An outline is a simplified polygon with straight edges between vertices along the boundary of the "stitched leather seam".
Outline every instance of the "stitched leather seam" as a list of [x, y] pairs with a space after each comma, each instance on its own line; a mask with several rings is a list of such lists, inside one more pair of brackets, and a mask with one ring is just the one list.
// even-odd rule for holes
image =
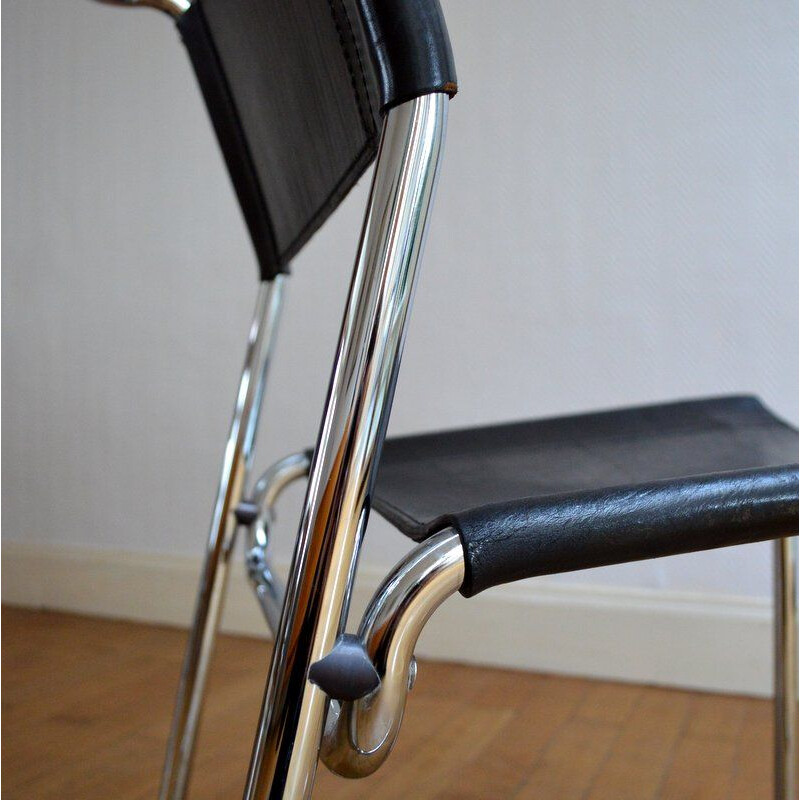
[[359, 71], [364, 92], [369, 109], [368, 124], [369, 132], [374, 131], [374, 113], [368, 88], [366, 75], [360, 50], [354, 31], [347, 7], [346, 3], [342, 1], [342, 7], [347, 23], [354, 49], [358, 62]]
[[[376, 131], [373, 120], [373, 113], [363, 65], [350, 19], [344, 1], [340, 4], [346, 19], [358, 60], [362, 86], [369, 105], [369, 117], [367, 114], [358, 91], [357, 80], [345, 42], [344, 36], [338, 21], [332, 0], [328, 0], [329, 9], [339, 39], [341, 50], [350, 77], [353, 94], [362, 124], [363, 132], [366, 138], [366, 142], [320, 205], [315, 210], [308, 221], [283, 250], [278, 250], [278, 258], [282, 265], [290, 260], [303, 245], [311, 234], [321, 225], [320, 219], [335, 196], [342, 191], [342, 186], [347, 183], [374, 143]], [[349, 189], [356, 183], [354, 179]]]
[[[259, 213], [264, 221], [272, 243], [272, 249], [276, 257], [277, 265], [276, 275], [281, 270], [283, 261], [277, 240], [263, 189], [240, 117], [235, 99], [222, 64], [215, 41], [201, 4], [201, 0], [194, 0], [191, 10], [195, 9], [207, 42], [214, 70], [218, 76], [223, 94], [233, 112], [231, 116], [236, 139], [247, 168], [254, 180], [256, 189], [255, 194], [259, 209]], [[266, 269], [269, 274], [274, 269]]]
[[[337, 17], [332, 0], [328, 0], [329, 9], [339, 38], [341, 50], [348, 69], [356, 103], [365, 133], [368, 137], [373, 133], [372, 116], [368, 118], [359, 93], [355, 71], [345, 42], [345, 38]], [[353, 46], [356, 51], [363, 90], [369, 102], [369, 94], [367, 88], [366, 77], [347, 10], [344, 2], [340, 2], [340, 7], [347, 21]]]
[[270, 258], [265, 265], [257, 252], [262, 274], [277, 274], [284, 270], [288, 262], [305, 243], [307, 239], [321, 224], [320, 218], [324, 215], [332, 200], [339, 194], [345, 194], [341, 188], [350, 181], [354, 185], [353, 173], [366, 158], [365, 168], [371, 159], [369, 155], [374, 146], [376, 131], [364, 68], [346, 8], [342, 5], [358, 59], [362, 84], [369, 107], [369, 116], [359, 94], [356, 74], [348, 54], [343, 33], [337, 19], [332, 0], [327, 1], [339, 38], [341, 50], [347, 67], [354, 96], [366, 141], [334, 186], [310, 216], [308, 221], [283, 249], [279, 246], [262, 183], [238, 110], [235, 98], [223, 67], [223, 63], [201, 5], [201, 0], [197, 0], [193, 5], [198, 6], [194, 13], [198, 16], [210, 56], [211, 65], [219, 80], [223, 100], [229, 105], [232, 114], [224, 114], [232, 126], [233, 144], [244, 162], [243, 166], [253, 180], [255, 191], [251, 192], [257, 204], [257, 215], [263, 222], [271, 242], [274, 261]]

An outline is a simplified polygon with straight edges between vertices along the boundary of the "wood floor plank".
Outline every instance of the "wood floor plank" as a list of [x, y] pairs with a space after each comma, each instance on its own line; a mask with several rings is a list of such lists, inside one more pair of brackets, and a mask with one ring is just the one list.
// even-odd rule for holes
[[[332, 775], [320, 766], [314, 797], [323, 799], [504, 800], [515, 797], [539, 800], [751, 800], [768, 797], [771, 790], [771, 706], [765, 701], [423, 661], [396, 747], [385, 766], [367, 780], [351, 781]], [[172, 629], [47, 612], [4, 608], [2, 614], [3, 800], [150, 800], [156, 794], [186, 633]], [[240, 798], [268, 667], [269, 645], [263, 641], [223, 635], [219, 640], [209, 679], [209, 695], [201, 727], [191, 794], [193, 800]]]
[[698, 695], [692, 699], [688, 722], [679, 742], [660, 794], [662, 800], [727, 800], [731, 791], [737, 753], [737, 743], [744, 720], [745, 707], [742, 699], [738, 698]]
[[619, 732], [617, 725], [573, 717], [555, 735], [547, 748], [529, 773], [515, 796], [519, 800], [580, 800], [586, 795], [595, 774], [610, 750]]
[[623, 727], [606, 760], [594, 778], [586, 800], [652, 800], [656, 798], [671, 757], [687, 718], [689, 707], [689, 698], [683, 693], [652, 688], [642, 690], [642, 694]]
[[761, 701], [749, 699], [745, 701], [745, 715], [739, 738], [733, 772], [730, 800], [751, 800], [753, 787], [764, 787], [766, 797], [772, 796], [773, 766], [773, 715], [770, 706]]
[[588, 693], [591, 685], [585, 681], [544, 676], [528, 676], [521, 673], [509, 673], [515, 677], [514, 685], [506, 686], [496, 701], [498, 708], [510, 711], [512, 715], [487, 748], [481, 759], [468, 765], [455, 776], [451, 785], [438, 796], [438, 800], [503, 800], [515, 795], [523, 778], [533, 767], [555, 734], [575, 712]]
[[575, 718], [614, 725], [620, 725], [626, 721], [645, 692], [644, 688], [640, 686], [614, 683], [597, 683], [592, 686], [575, 712]]

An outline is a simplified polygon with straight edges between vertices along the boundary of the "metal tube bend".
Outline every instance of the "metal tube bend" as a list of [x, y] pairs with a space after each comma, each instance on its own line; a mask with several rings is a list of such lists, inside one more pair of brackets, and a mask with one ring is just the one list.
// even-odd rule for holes
[[98, 0], [105, 4], [132, 7], [142, 7], [151, 8], [165, 12], [176, 19], [188, 10], [191, 5], [191, 0]]
[[393, 747], [401, 725], [407, 694], [413, 684], [416, 668], [413, 653], [418, 638], [426, 622], [437, 608], [462, 585], [464, 577], [464, 552], [458, 534], [449, 529], [432, 536], [400, 562], [373, 596], [359, 630], [359, 636], [381, 679], [381, 685], [367, 697], [354, 701], [330, 701], [320, 756], [326, 766], [335, 773], [351, 778], [363, 777], [372, 774], [387, 758]]
[[249, 529], [248, 547], [256, 544], [266, 547], [268, 539], [268, 532], [269, 524], [274, 520], [274, 507], [278, 498], [285, 488], [294, 481], [307, 476], [310, 468], [311, 458], [308, 452], [303, 451], [286, 456], [268, 467], [256, 482], [251, 493], [251, 502], [260, 509], [258, 516], [254, 523]]
[[247, 538], [245, 548], [245, 565], [247, 573], [267, 623], [274, 636], [277, 632], [285, 594], [285, 588], [282, 581], [273, 571], [268, 554], [269, 532], [275, 518], [274, 505], [284, 489], [294, 481], [307, 476], [310, 465], [310, 453], [300, 452], [282, 458], [266, 469], [253, 488], [250, 503], [258, 509], [257, 516], [247, 526]]

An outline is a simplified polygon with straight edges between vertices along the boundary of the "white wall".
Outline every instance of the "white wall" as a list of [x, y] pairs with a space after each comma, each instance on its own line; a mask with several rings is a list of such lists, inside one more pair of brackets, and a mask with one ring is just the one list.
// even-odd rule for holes
[[[778, 414], [797, 421], [796, 322], [797, 281], [796, 6], [788, 0], [700, 0], [680, 3], [444, 0], [462, 88], [451, 109], [446, 158], [392, 421], [394, 433], [728, 392], [757, 392]], [[4, 541], [181, 555], [198, 554], [204, 538], [254, 293], [255, 268], [244, 229], [182, 47], [165, 16], [98, 6], [85, 0], [6, 0], [3, 16], [3, 507]], [[260, 464], [310, 443], [315, 435], [365, 197], [366, 179], [296, 262], [262, 427]], [[758, 597], [769, 595], [769, 548], [755, 546], [560, 577], [559, 581]], [[405, 542], [375, 517], [362, 563], [384, 569], [405, 550]], [[278, 556], [288, 556], [300, 488], [287, 504]]]

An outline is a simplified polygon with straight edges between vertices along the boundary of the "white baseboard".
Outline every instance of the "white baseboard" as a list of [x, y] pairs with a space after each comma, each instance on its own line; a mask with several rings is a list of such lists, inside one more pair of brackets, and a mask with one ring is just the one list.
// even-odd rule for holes
[[[419, 656], [444, 660], [724, 692], [766, 696], [772, 693], [772, 634], [770, 602], [757, 599], [562, 584], [542, 580], [493, 589], [471, 600], [453, 597], [431, 619], [416, 650]], [[7, 542], [2, 545], [2, 602], [13, 605], [52, 609], [186, 627], [191, 615], [200, 561], [191, 558], [77, 548], [58, 548]], [[225, 631], [266, 637], [266, 629], [239, 562], [232, 565], [223, 623]], [[384, 574], [368, 567], [360, 570], [353, 601], [353, 611], [359, 615]]]

